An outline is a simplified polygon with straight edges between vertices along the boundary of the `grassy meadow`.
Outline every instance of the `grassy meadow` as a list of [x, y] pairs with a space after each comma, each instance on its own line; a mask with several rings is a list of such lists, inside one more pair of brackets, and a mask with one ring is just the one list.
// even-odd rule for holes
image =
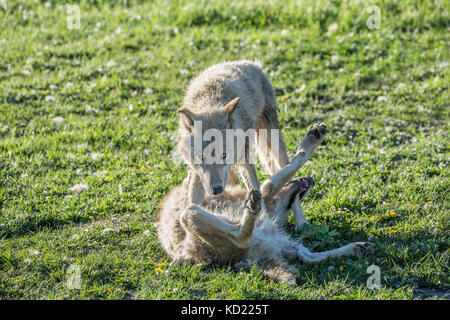
[[[444, 1], [340, 1], [68, 1], [1, 0], [0, 5], [0, 299], [413, 299], [450, 297], [449, 247], [450, 223], [449, 180], [449, 80], [450, 2]], [[339, 258], [312, 265], [297, 264], [297, 286], [275, 284], [256, 267], [247, 272], [204, 265], [169, 266], [170, 260], [158, 243], [153, 223], [162, 197], [186, 177], [186, 168], [174, 153], [177, 125], [177, 112], [190, 79], [206, 67], [224, 60], [259, 59], [277, 92], [283, 134], [291, 156], [311, 124], [324, 121], [330, 130], [322, 145], [299, 173], [314, 177], [316, 184], [303, 204], [311, 226], [295, 234], [292, 216], [286, 229], [314, 251], [330, 249], [355, 241], [372, 241], [379, 247], [373, 256]], [[367, 289], [368, 265], [380, 267], [381, 289]], [[68, 267], [77, 266], [81, 273], [80, 288], [67, 287]], [[67, 12], [67, 4], [77, 5], [81, 15], [79, 30], [71, 28], [73, 11]]]

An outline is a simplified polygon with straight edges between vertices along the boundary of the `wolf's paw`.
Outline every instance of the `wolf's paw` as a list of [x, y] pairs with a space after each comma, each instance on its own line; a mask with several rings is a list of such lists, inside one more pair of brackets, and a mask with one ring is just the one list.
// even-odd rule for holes
[[256, 215], [260, 212], [261, 208], [262, 196], [260, 191], [256, 190], [252, 190], [247, 193], [246, 200], [246, 205], [250, 212]]
[[320, 141], [324, 137], [327, 132], [327, 128], [325, 124], [323, 123], [319, 123], [321, 124], [315, 124], [309, 128], [307, 135], [308, 136], [312, 138]]
[[376, 245], [374, 243], [368, 242], [355, 242], [355, 247], [356, 253], [360, 253], [364, 256], [368, 256], [373, 255], [376, 249]]

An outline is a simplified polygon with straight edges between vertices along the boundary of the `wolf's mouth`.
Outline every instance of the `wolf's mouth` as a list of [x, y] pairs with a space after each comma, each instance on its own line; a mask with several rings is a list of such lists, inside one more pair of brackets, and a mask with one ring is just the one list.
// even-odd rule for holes
[[308, 192], [314, 185], [314, 180], [310, 177], [305, 177], [303, 178], [298, 178], [297, 180], [299, 184], [299, 185], [297, 193], [301, 201], [306, 196]]
[[307, 191], [314, 186], [315, 183], [311, 177], [304, 177], [306, 178], [301, 178], [299, 179], [300, 185], [299, 191], [298, 192], [301, 199], [305, 194], [306, 196]]
[[303, 199], [314, 185], [315, 184], [312, 178], [310, 177], [301, 177], [303, 178], [298, 178], [293, 181], [291, 181], [291, 183], [295, 183], [297, 186], [297, 192], [293, 193], [292, 197], [290, 200], [290, 205], [291, 205], [298, 193], [298, 195], [300, 200], [304, 200]]

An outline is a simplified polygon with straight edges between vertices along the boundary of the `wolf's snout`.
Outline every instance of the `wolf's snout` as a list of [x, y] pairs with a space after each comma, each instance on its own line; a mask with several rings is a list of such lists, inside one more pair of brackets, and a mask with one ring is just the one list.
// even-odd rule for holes
[[213, 194], [214, 195], [216, 195], [222, 193], [224, 190], [225, 189], [221, 186], [215, 186], [212, 188]]

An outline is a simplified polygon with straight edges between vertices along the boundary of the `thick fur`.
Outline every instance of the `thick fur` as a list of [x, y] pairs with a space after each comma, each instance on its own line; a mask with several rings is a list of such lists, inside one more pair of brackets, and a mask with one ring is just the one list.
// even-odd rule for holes
[[[195, 134], [194, 121], [202, 122], [202, 134], [207, 130], [213, 128], [220, 131], [225, 138], [226, 129], [241, 129], [245, 131], [252, 129], [256, 130], [255, 145], [259, 158], [268, 173], [275, 174], [289, 163], [286, 147], [280, 132], [276, 141], [272, 141], [270, 130], [280, 130], [277, 109], [275, 92], [269, 80], [263, 73], [260, 62], [243, 60], [239, 61], [225, 62], [215, 65], [207, 69], [194, 78], [187, 90], [184, 98], [182, 107], [178, 110], [179, 116], [180, 138], [178, 146], [179, 151], [190, 170], [190, 183], [189, 192], [195, 193], [194, 203], [202, 203], [205, 193], [218, 194], [228, 187], [239, 183], [239, 177], [248, 190], [259, 190], [260, 186], [254, 165], [249, 162], [249, 152], [247, 148], [245, 154], [246, 161], [235, 165], [238, 175], [231, 169], [229, 165], [219, 164], [194, 163], [194, 159], [202, 157], [202, 151], [209, 142], [203, 141], [202, 150], [193, 150], [193, 138]], [[307, 222], [302, 209], [298, 200], [294, 199], [292, 207], [297, 229]], [[263, 192], [264, 202], [273, 195]], [[268, 142], [261, 143], [263, 136]], [[227, 152], [224, 140], [224, 155]], [[268, 131], [265, 136], [263, 129]]]
[[203, 113], [207, 112], [213, 114], [218, 111], [220, 112], [227, 104], [235, 98], [240, 97], [239, 106], [233, 115], [231, 128], [243, 128], [244, 130], [256, 127], [257, 122], [265, 109], [268, 115], [276, 114], [277, 109], [274, 91], [268, 79], [263, 73], [259, 62], [246, 61], [244, 60], [217, 64], [207, 69], [193, 79], [186, 92], [183, 103], [183, 107], [187, 108], [194, 113]]
[[289, 210], [295, 201], [301, 202], [314, 184], [311, 178], [302, 178], [290, 180], [295, 173], [319, 144], [326, 132], [325, 124], [314, 125], [302, 140], [298, 151], [290, 163], [263, 183], [263, 189], [268, 189], [270, 197], [266, 199], [266, 206], [261, 206], [263, 200], [261, 194], [258, 190], [247, 191], [238, 185], [231, 186], [222, 194], [214, 196], [206, 195], [200, 204], [194, 204], [190, 198], [190, 177], [186, 178], [181, 185], [174, 188], [162, 201], [157, 223], [158, 237], [164, 249], [173, 259], [174, 263], [205, 263], [218, 265], [231, 264], [239, 268], [244, 268], [254, 263], [258, 264], [267, 275], [282, 283], [295, 284], [295, 269], [287, 263], [290, 259], [308, 263], [315, 262], [332, 257], [355, 254], [359, 252], [370, 253], [373, 245], [369, 243], [355, 243], [330, 251], [315, 253], [311, 252], [300, 243], [292, 239], [283, 229]]

